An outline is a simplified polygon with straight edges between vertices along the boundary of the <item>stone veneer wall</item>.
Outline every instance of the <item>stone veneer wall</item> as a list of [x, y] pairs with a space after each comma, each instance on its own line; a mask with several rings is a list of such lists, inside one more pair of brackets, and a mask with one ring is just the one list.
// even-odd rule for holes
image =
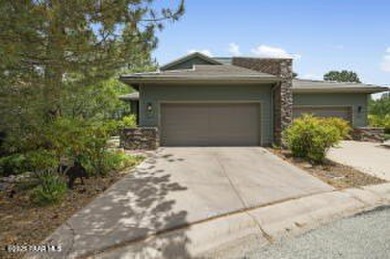
[[293, 104], [292, 83], [293, 76], [292, 67], [292, 59], [282, 59], [260, 58], [253, 58], [233, 57], [232, 64], [235, 65], [274, 75], [282, 79], [282, 81], [275, 86], [274, 91], [274, 140], [277, 144], [281, 144], [282, 136], [282, 131], [290, 125], [292, 121], [292, 108]]
[[159, 145], [158, 132], [157, 128], [153, 127], [141, 127], [137, 128], [126, 128], [122, 130], [120, 138], [120, 146], [125, 149], [134, 150], [156, 150]]
[[354, 140], [371, 142], [383, 142], [384, 140], [384, 128], [372, 127], [359, 127], [361, 128], [357, 128], [353, 129], [352, 136], [352, 137]]

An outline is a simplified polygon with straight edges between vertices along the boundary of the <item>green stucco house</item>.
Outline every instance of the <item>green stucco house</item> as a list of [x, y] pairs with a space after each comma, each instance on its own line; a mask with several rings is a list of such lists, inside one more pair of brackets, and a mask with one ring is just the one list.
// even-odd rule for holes
[[137, 114], [139, 129], [128, 129], [124, 138], [133, 142], [137, 146], [129, 148], [147, 148], [152, 141], [153, 148], [157, 146], [267, 146], [281, 141], [281, 133], [294, 119], [305, 113], [328, 117], [340, 117], [350, 122], [353, 127], [359, 129], [367, 129], [367, 105], [370, 94], [387, 91], [387, 87], [352, 83], [342, 83], [294, 79], [292, 72], [292, 59], [256, 58], [239, 57], [225, 58], [212, 58], [199, 53], [193, 53], [164, 65], [156, 72], [139, 73], [120, 76], [121, 81], [132, 86], [137, 92], [121, 97], [121, 99], [129, 101], [133, 111]]

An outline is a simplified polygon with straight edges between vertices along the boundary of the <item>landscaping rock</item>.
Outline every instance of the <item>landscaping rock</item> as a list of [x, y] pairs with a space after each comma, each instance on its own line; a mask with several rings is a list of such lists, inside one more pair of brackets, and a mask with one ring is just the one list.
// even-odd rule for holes
[[352, 137], [354, 140], [363, 141], [380, 143], [384, 141], [384, 128], [370, 127], [362, 127], [358, 128], [355, 128], [352, 133]]

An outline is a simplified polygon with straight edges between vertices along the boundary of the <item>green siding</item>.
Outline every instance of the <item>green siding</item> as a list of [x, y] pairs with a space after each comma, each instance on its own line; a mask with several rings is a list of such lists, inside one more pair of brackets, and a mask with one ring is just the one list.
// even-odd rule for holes
[[[270, 145], [273, 141], [273, 127], [271, 103], [271, 85], [206, 85], [143, 85], [140, 89], [140, 126], [159, 126], [160, 102], [179, 101], [197, 101], [201, 102], [206, 101], [257, 101], [261, 102], [261, 123], [262, 141], [263, 145]], [[154, 110], [150, 113], [147, 112], [147, 105], [150, 103]]]
[[203, 59], [198, 57], [195, 57], [183, 62], [175, 65], [169, 68], [168, 70], [172, 70], [187, 69], [192, 69], [193, 67], [193, 65], [210, 65], [211, 63]]
[[[300, 93], [293, 95], [293, 101], [294, 105], [303, 106], [332, 106], [352, 106], [353, 116], [353, 126], [358, 127], [367, 126], [367, 106], [368, 94], [363, 94], [335, 93], [323, 94], [325, 93], [307, 94]], [[358, 111], [358, 106], [362, 106], [360, 114]]]

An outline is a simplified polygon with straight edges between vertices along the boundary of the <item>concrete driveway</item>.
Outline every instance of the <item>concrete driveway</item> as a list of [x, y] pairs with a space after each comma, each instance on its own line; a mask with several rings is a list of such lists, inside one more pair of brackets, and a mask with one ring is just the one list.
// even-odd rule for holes
[[107, 191], [71, 218], [50, 237], [50, 243], [62, 245], [63, 252], [57, 255], [68, 257], [84, 254], [89, 254], [109, 248], [113, 248], [118, 244], [125, 245], [137, 240], [141, 240], [151, 234], [158, 233], [196, 223], [202, 222], [240, 211], [282, 201], [333, 190], [330, 186], [282, 160], [264, 149], [259, 147], [228, 147], [193, 148], [160, 148], [153, 157], [148, 159], [133, 172], [114, 185]]
[[330, 160], [350, 166], [355, 168], [367, 174], [369, 174], [385, 180], [390, 181], [390, 147], [387, 147], [379, 143], [362, 142], [354, 141], [344, 141], [337, 147], [333, 148], [328, 152], [327, 156]]

